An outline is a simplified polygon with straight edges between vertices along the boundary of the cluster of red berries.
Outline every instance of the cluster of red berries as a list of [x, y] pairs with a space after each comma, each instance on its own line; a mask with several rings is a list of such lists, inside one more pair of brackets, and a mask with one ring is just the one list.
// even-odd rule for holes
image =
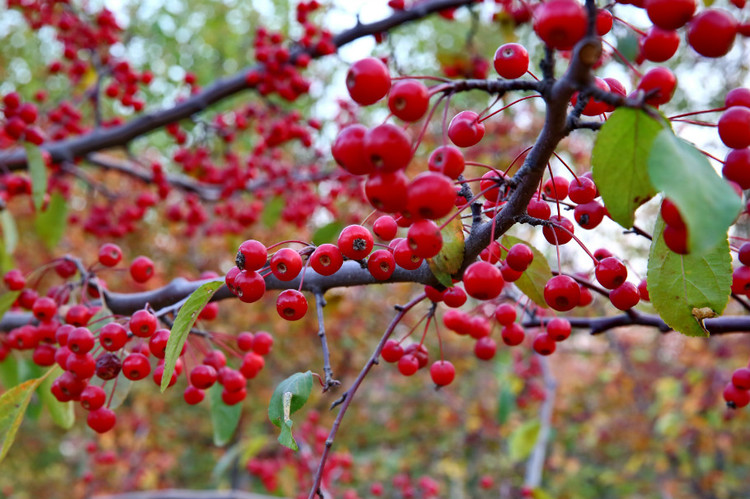
[[723, 392], [723, 397], [728, 407], [735, 409], [742, 408], [750, 404], [750, 366], [739, 368], [734, 371], [730, 381], [726, 386]]
[[726, 155], [722, 172], [723, 176], [729, 181], [737, 184], [741, 191], [750, 188], [750, 133], [750, 89], [740, 87], [734, 89], [727, 93], [725, 100], [725, 109], [718, 121], [718, 129], [720, 140], [732, 150]]
[[145, 106], [145, 100], [135, 97], [139, 90], [138, 84], [149, 85], [153, 80], [153, 74], [149, 71], [144, 71], [140, 73], [134, 70], [126, 60], [116, 61], [111, 61], [111, 72], [112, 80], [108, 85], [104, 87], [104, 95], [111, 99], [118, 99], [121, 104], [127, 108], [131, 108], [138, 113], [143, 110]]
[[747, 296], [750, 291], [750, 243], [745, 242], [741, 245], [738, 251], [738, 258], [740, 265], [734, 269], [732, 276], [732, 282], [731, 291], [736, 294]]
[[3, 98], [3, 114], [5, 118], [5, 123], [3, 129], [5, 135], [13, 140], [24, 140], [36, 145], [41, 145], [45, 140], [43, 131], [38, 127], [34, 125], [38, 117], [38, 110], [36, 105], [30, 102], [22, 102], [20, 95], [16, 92], [9, 92]]

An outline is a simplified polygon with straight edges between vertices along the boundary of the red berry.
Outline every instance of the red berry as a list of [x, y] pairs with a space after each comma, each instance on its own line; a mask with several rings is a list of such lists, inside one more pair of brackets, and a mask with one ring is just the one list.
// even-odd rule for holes
[[581, 4], [574, 0], [551, 0], [538, 6], [534, 13], [534, 19], [533, 28], [539, 38], [552, 48], [559, 50], [570, 50], [586, 33], [588, 18], [585, 10]]
[[570, 220], [560, 215], [554, 215], [548, 220], [554, 224], [553, 226], [544, 225], [543, 230], [543, 234], [546, 240], [551, 244], [563, 245], [569, 242], [573, 238], [574, 226]]
[[498, 48], [495, 52], [493, 62], [496, 72], [502, 77], [508, 79], [516, 79], [521, 77], [527, 72], [529, 64], [529, 55], [526, 49], [522, 45], [515, 43], [506, 43]]
[[670, 70], [664, 67], [656, 67], [649, 70], [642, 78], [638, 85], [638, 89], [648, 94], [653, 92], [652, 96], [646, 99], [646, 103], [657, 106], [669, 102], [676, 88], [677, 82], [676, 78]]
[[150, 362], [146, 356], [140, 353], [131, 353], [122, 361], [122, 371], [124, 376], [129, 379], [135, 381], [143, 379], [151, 372]]
[[451, 384], [455, 377], [455, 369], [452, 363], [448, 361], [441, 360], [433, 363], [430, 369], [431, 380], [438, 386], [445, 386]]
[[336, 162], [343, 168], [353, 175], [362, 175], [372, 173], [375, 167], [366, 159], [364, 145], [364, 139], [368, 129], [364, 125], [358, 124], [354, 124], [346, 127], [340, 131], [332, 147], [332, 154]]
[[147, 257], [143, 256], [139, 256], [130, 264], [130, 272], [132, 279], [139, 283], [144, 283], [150, 279], [154, 273], [154, 263]]
[[686, 24], [692, 17], [696, 9], [696, 4], [695, 0], [646, 0], [645, 5], [648, 16], [654, 25], [658, 26], [663, 29], [671, 30], [675, 30]]
[[670, 225], [666, 225], [663, 232], [663, 236], [665, 243], [669, 249], [675, 253], [684, 255], [689, 253], [687, 246], [687, 230], [684, 228], [677, 228]]
[[419, 362], [416, 356], [412, 354], [404, 355], [398, 360], [398, 369], [401, 374], [405, 376], [410, 376], [416, 373], [419, 368]]
[[273, 255], [270, 260], [270, 267], [274, 276], [281, 281], [290, 281], [298, 276], [302, 268], [303, 264], [302, 259], [299, 253], [289, 248], [282, 248]]
[[603, 36], [610, 32], [612, 28], [613, 24], [613, 16], [609, 10], [604, 9], [600, 9], [597, 11], [596, 22], [596, 31], [598, 36]]
[[350, 225], [343, 229], [338, 238], [338, 246], [342, 254], [348, 258], [354, 260], [360, 260], [365, 258], [371, 251], [374, 243], [372, 235], [368, 229], [360, 225]]
[[541, 333], [536, 336], [533, 343], [533, 348], [538, 354], [546, 356], [555, 352], [556, 346], [555, 340], [546, 333]]
[[547, 304], [556, 311], [568, 311], [574, 308], [578, 305], [580, 298], [580, 288], [577, 282], [571, 277], [564, 275], [559, 275], [551, 278], [544, 287], [544, 297]]
[[245, 240], [239, 247], [237, 255], [235, 260], [238, 268], [241, 270], [249, 270], [251, 271], [258, 270], [264, 267], [267, 261], [267, 249], [263, 244], [256, 240]]
[[650, 298], [647, 286], [647, 281], [646, 279], [642, 279], [638, 285], [638, 291], [642, 301], [650, 301]]
[[725, 98], [725, 107], [739, 106], [750, 107], [750, 89], [742, 87], [737, 87], [728, 92]]
[[343, 263], [343, 257], [338, 247], [332, 244], [325, 243], [317, 247], [316, 249], [310, 257], [310, 266], [319, 274], [327, 276], [333, 274], [340, 269]]
[[626, 282], [621, 285], [610, 292], [609, 298], [613, 305], [620, 310], [628, 310], [638, 304], [640, 297], [637, 286], [629, 282]]
[[459, 147], [469, 147], [478, 143], [483, 137], [485, 132], [485, 128], [484, 124], [478, 121], [478, 116], [475, 112], [466, 110], [461, 112], [454, 116], [449, 125], [448, 130], [448, 136], [453, 143]]
[[386, 241], [392, 240], [396, 235], [398, 228], [398, 226], [392, 216], [384, 215], [375, 220], [373, 227], [373, 233], [380, 239]]
[[372, 57], [367, 57], [352, 64], [348, 71], [346, 78], [346, 85], [350, 95], [354, 101], [363, 106], [373, 104], [385, 96], [388, 92], [391, 86], [391, 80], [387, 66], [379, 59]]
[[[582, 111], [582, 114], [586, 116], [597, 116], [605, 112], [611, 110], [609, 104], [590, 98], [587, 102]], [[595, 76], [594, 85], [604, 92], [609, 92], [610, 88], [608, 84], [604, 79]], [[578, 93], [575, 93], [571, 99], [571, 103], [574, 107], [577, 105]]]
[[750, 108], [742, 106], [735, 106], [725, 110], [718, 122], [718, 129], [721, 140], [728, 147], [735, 149], [742, 149], [750, 146]]
[[132, 316], [129, 323], [129, 327], [132, 333], [136, 336], [144, 338], [149, 338], [156, 330], [158, 323], [157, 318], [146, 309], [136, 311]]
[[406, 239], [403, 239], [396, 244], [394, 248], [394, 258], [398, 266], [399, 266], [407, 270], [414, 270], [422, 266], [423, 258], [416, 255], [414, 253], [410, 247]]
[[386, 362], [393, 363], [398, 362], [403, 355], [404, 351], [400, 344], [396, 341], [391, 339], [385, 343], [381, 352], [381, 355]]
[[72, 352], [80, 354], [84, 354], [92, 350], [95, 344], [95, 339], [90, 330], [84, 327], [77, 327], [68, 334], [67, 345]]
[[96, 372], [96, 367], [95, 360], [90, 353], [81, 354], [71, 353], [67, 358], [65, 368], [68, 371], [74, 374], [80, 380], [91, 378]]
[[722, 171], [723, 176], [728, 180], [735, 182], [743, 189], [750, 189], [750, 149], [745, 148], [741, 149], [733, 149], [727, 154]]
[[579, 226], [587, 230], [595, 229], [602, 221], [606, 213], [606, 210], [603, 205], [595, 201], [583, 204], [579, 204], [574, 210], [574, 217]]
[[515, 346], [520, 345], [524, 341], [525, 337], [525, 330], [520, 324], [516, 323], [512, 323], [502, 328], [501, 335], [504, 343], [509, 346]]
[[48, 297], [39, 297], [34, 301], [32, 309], [33, 314], [39, 321], [48, 321], [53, 318], [57, 311], [57, 305], [53, 299]]
[[103, 326], [99, 333], [99, 342], [105, 350], [112, 352], [116, 351], [124, 347], [128, 340], [127, 330], [119, 323], [112, 322]]
[[252, 346], [252, 350], [256, 353], [260, 355], [267, 355], [271, 351], [274, 341], [272, 335], [265, 331], [258, 331], [253, 338]]
[[390, 91], [388, 102], [388, 106], [391, 112], [397, 117], [404, 121], [411, 122], [417, 121], [423, 117], [427, 110], [429, 105], [429, 93], [427, 87], [422, 83], [416, 80], [401, 80], [394, 84]]
[[244, 355], [242, 363], [239, 370], [242, 375], [247, 379], [251, 379], [255, 378], [265, 365], [265, 360], [262, 355], [256, 352], [249, 352]]
[[19, 291], [23, 289], [25, 285], [25, 279], [23, 275], [20, 270], [14, 269], [9, 271], [5, 274], [3, 279], [5, 284], [10, 291]]
[[708, 9], [701, 12], [690, 21], [687, 37], [688, 42], [695, 51], [704, 56], [716, 58], [726, 55], [732, 47], [738, 30], [737, 20], [727, 11], [720, 9]]
[[428, 166], [429, 170], [437, 173], [441, 173], [446, 176], [452, 179], [456, 179], [463, 173], [465, 166], [465, 160], [462, 152], [457, 147], [446, 145], [437, 148], [431, 154], [428, 161]]
[[473, 297], [482, 300], [487, 300], [492, 299], [498, 296], [504, 287], [504, 282], [500, 270], [495, 266], [486, 262], [480, 261], [471, 264], [466, 270], [463, 277], [464, 287], [467, 293]]
[[371, 164], [374, 169], [383, 172], [391, 172], [403, 169], [409, 164], [412, 156], [411, 145], [411, 141], [406, 133], [403, 129], [390, 123], [386, 123], [378, 126], [370, 130], [365, 134], [364, 141], [364, 151], [366, 160]]
[[560, 318], [554, 318], [548, 322], [546, 326], [547, 330], [547, 335], [555, 341], [558, 342], [563, 341], [569, 337], [571, 333], [571, 326], [570, 322], [566, 319]]
[[407, 242], [414, 255], [423, 258], [431, 258], [437, 255], [440, 251], [442, 247], [442, 236], [438, 226], [431, 220], [419, 220], [410, 226], [407, 236]]
[[370, 273], [374, 278], [381, 281], [390, 278], [394, 271], [396, 265], [395, 260], [391, 251], [386, 249], [380, 249], [371, 254], [368, 259], [367, 266]]
[[406, 207], [409, 179], [401, 170], [390, 172], [375, 173], [369, 176], [365, 183], [365, 195], [372, 206], [378, 210], [388, 213], [394, 213], [403, 211]]
[[744, 367], [735, 370], [731, 378], [731, 382], [737, 389], [742, 390], [750, 390], [750, 368]]
[[96, 410], [103, 406], [106, 401], [106, 394], [103, 388], [98, 386], [89, 384], [81, 393], [80, 397], [80, 401], [83, 408], [89, 411]]
[[585, 204], [594, 200], [597, 196], [597, 189], [595, 183], [589, 177], [579, 176], [570, 182], [568, 189], [568, 195], [571, 201], [578, 204]]
[[448, 177], [440, 173], [428, 172], [422, 172], [408, 186], [407, 210], [410, 216], [414, 218], [438, 219], [446, 216], [452, 211], [455, 205], [456, 193], [453, 183]]
[[679, 46], [680, 40], [679, 34], [673, 30], [666, 30], [653, 25], [646, 35], [640, 39], [640, 47], [642, 55], [648, 60], [654, 62], [664, 62], [670, 59], [676, 52]]
[[551, 213], [551, 209], [548, 203], [540, 199], [533, 198], [529, 203], [527, 207], [527, 214], [533, 217], [544, 220], [549, 220]]
[[204, 391], [197, 388], [189, 384], [185, 389], [183, 396], [186, 403], [190, 405], [195, 405], [199, 403], [204, 400], [205, 396]]
[[726, 402], [727, 406], [733, 409], [737, 409], [742, 408], [750, 404], [750, 392], [746, 390], [742, 390], [735, 387], [732, 383], [728, 383], [723, 392], [723, 397]]
[[491, 360], [495, 355], [497, 348], [496, 342], [489, 336], [486, 336], [481, 338], [476, 342], [474, 350], [475, 355], [478, 359], [483, 360]]
[[507, 303], [496, 306], [494, 314], [495, 318], [502, 326], [507, 326], [514, 323], [517, 316], [515, 306]]
[[624, 283], [627, 277], [627, 270], [624, 264], [618, 259], [614, 257], [609, 257], [598, 262], [595, 271], [597, 281], [604, 287], [608, 289], [613, 289]]
[[99, 248], [98, 259], [101, 264], [107, 267], [113, 267], [117, 265], [122, 259], [122, 252], [120, 248], [116, 244], [110, 243], [105, 243]]
[[446, 289], [443, 293], [443, 301], [445, 305], [452, 308], [456, 308], [460, 307], [467, 302], [467, 296], [464, 290], [458, 286], [454, 286], [454, 287]]
[[87, 425], [92, 429], [98, 433], [105, 433], [111, 430], [116, 423], [116, 414], [111, 410], [101, 406], [99, 409], [89, 412], [87, 418]]
[[296, 290], [289, 289], [281, 292], [278, 296], [276, 306], [279, 316], [287, 320], [294, 321], [301, 319], [306, 313], [308, 308], [308, 304], [306, 299], [302, 293]]
[[511, 268], [519, 272], [524, 272], [529, 266], [533, 260], [534, 256], [533, 251], [525, 244], [519, 243], [511, 247], [506, 258], [506, 264]]
[[122, 367], [122, 363], [120, 359], [117, 355], [110, 353], [102, 353], [96, 358], [95, 371], [96, 376], [104, 380], [108, 380], [116, 378], [119, 374]]
[[160, 359], [165, 359], [166, 349], [170, 334], [170, 331], [166, 329], [157, 329], [150, 338], [148, 344], [149, 350], [154, 357]]
[[200, 389], [206, 389], [211, 387], [217, 380], [217, 372], [213, 367], [205, 364], [196, 365], [191, 371], [189, 378], [192, 385]]

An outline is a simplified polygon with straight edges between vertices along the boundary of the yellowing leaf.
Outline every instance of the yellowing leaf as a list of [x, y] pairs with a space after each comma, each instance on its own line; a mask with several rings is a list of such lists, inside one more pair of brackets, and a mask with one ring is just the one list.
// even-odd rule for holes
[[[453, 284], [451, 276], [458, 271], [463, 263], [464, 253], [464, 240], [463, 225], [460, 217], [455, 217], [441, 232], [443, 243], [441, 250], [435, 257], [428, 259], [428, 263], [433, 274], [444, 286], [452, 288]], [[441, 221], [435, 221], [440, 225]]]

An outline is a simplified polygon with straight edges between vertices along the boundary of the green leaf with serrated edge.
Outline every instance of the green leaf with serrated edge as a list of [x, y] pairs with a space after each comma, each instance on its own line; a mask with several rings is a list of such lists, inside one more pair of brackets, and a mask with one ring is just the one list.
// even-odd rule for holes
[[134, 382], [126, 377], [125, 377], [123, 372], [121, 371], [115, 380], [113, 392], [110, 397], [110, 401], [108, 407], [112, 410], [114, 410], [123, 404], [129, 394]]
[[[447, 287], [453, 287], [453, 282], [451, 276], [458, 271], [463, 263], [465, 247], [464, 242], [463, 224], [460, 217], [455, 217], [442, 229], [441, 234], [443, 240], [441, 250], [435, 257], [427, 259], [431, 271], [441, 284]], [[437, 220], [435, 222], [440, 226], [445, 221]]]
[[66, 199], [60, 194], [56, 192], [51, 195], [49, 204], [46, 210], [37, 214], [34, 224], [36, 232], [48, 249], [54, 249], [57, 245], [65, 232], [67, 225], [67, 213], [68, 209]]
[[706, 254], [726, 240], [728, 228], [733, 224], [742, 208], [742, 203], [732, 187], [716, 173], [706, 157], [691, 144], [677, 137], [670, 130], [662, 130], [653, 142], [648, 163], [648, 170], [652, 184], [676, 205], [688, 229], [688, 248], [691, 254]]
[[75, 422], [75, 415], [73, 402], [60, 402], [52, 393], [50, 389], [55, 378], [61, 374], [62, 370], [58, 368], [58, 372], [53, 376], [51, 375], [44, 379], [37, 390], [37, 392], [42, 402], [42, 405], [46, 408], [55, 424], [66, 430], [71, 429]]
[[321, 227], [316, 230], [312, 237], [313, 244], [318, 245], [335, 242], [337, 238], [344, 226], [341, 222], [335, 221]]
[[37, 211], [41, 211], [47, 189], [47, 171], [42, 154], [41, 148], [32, 144], [26, 143], [24, 145], [26, 153], [27, 163], [32, 185], [32, 197], [34, 205]]
[[270, 400], [268, 412], [269, 418], [273, 424], [281, 429], [281, 433], [279, 437], [279, 442], [283, 445], [297, 451], [297, 445], [293, 438], [291, 431], [292, 423], [291, 416], [305, 405], [308, 399], [312, 388], [312, 374], [310, 370], [304, 373], [296, 373], [283, 381], [277, 386]]
[[47, 371], [44, 375], [38, 378], [26, 381], [18, 385], [3, 393], [0, 397], [0, 463], [5, 458], [14, 440], [30, 401], [34, 392], [44, 380], [59, 368], [56, 367]]
[[279, 220], [281, 216], [285, 203], [284, 199], [281, 197], [274, 197], [274, 198], [266, 202], [260, 219], [267, 228], [273, 228]]
[[533, 420], [524, 423], [513, 431], [509, 438], [509, 450], [510, 458], [516, 462], [526, 459], [530, 454], [536, 443], [541, 426], [539, 420]]
[[654, 230], [648, 263], [647, 284], [651, 302], [662, 319], [673, 329], [688, 336], [709, 336], [698, 317], [695, 309], [709, 308], [718, 315], [723, 312], [730, 298], [732, 278], [732, 260], [726, 235], [724, 241], [703, 255], [690, 254], [686, 255], [679, 255], [669, 250], [663, 238], [664, 221], [659, 216]]
[[12, 291], [4, 294], [0, 296], [0, 320], [4, 316], [6, 312], [10, 309], [17, 298], [20, 294], [20, 291]]
[[239, 423], [243, 404], [239, 403], [232, 405], [228, 405], [223, 402], [221, 394], [223, 389], [219, 383], [215, 383], [208, 391], [210, 406], [210, 411], [213, 428], [213, 436], [214, 444], [220, 447], [226, 445], [232, 438]]
[[191, 294], [180, 309], [171, 329], [165, 353], [164, 371], [161, 386], [161, 391], [164, 392], [169, 385], [177, 360], [186, 341], [190, 331], [197, 319], [200, 312], [206, 305], [217, 290], [224, 284], [224, 280], [215, 280], [203, 284]]
[[0, 227], [2, 227], [3, 235], [3, 245], [4, 249], [8, 254], [12, 254], [16, 249], [18, 242], [18, 231], [13, 217], [9, 210], [5, 209], [0, 212]]
[[530, 265], [527, 269], [514, 284], [529, 298], [536, 304], [541, 307], [547, 308], [548, 306], [544, 298], [544, 288], [552, 273], [546, 258], [543, 254], [529, 243], [513, 236], [505, 235], [502, 240], [502, 245], [509, 249], [514, 245], [519, 243], [527, 245], [531, 249], [534, 256]]
[[633, 226], [635, 212], [638, 207], [656, 194], [648, 174], [648, 161], [650, 149], [655, 138], [664, 128], [664, 124], [640, 110], [619, 107], [606, 121], [597, 135], [592, 154], [592, 174], [603, 201], [612, 219], [624, 227], [629, 228]]

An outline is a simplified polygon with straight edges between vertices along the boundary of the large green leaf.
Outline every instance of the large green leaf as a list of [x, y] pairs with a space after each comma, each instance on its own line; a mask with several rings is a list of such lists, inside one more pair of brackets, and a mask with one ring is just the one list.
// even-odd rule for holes
[[530, 244], [516, 237], [505, 235], [502, 240], [502, 244], [509, 249], [516, 244], [525, 244], [531, 249], [534, 256], [532, 262], [528, 268], [514, 284], [529, 298], [536, 304], [541, 307], [547, 308], [548, 306], [544, 298], [544, 288], [547, 282], [552, 276], [551, 270], [545, 256]]
[[42, 156], [42, 152], [39, 147], [29, 143], [25, 143], [24, 146], [26, 151], [27, 163], [32, 185], [32, 199], [37, 212], [41, 210], [47, 189], [47, 170]]
[[58, 368], [54, 368], [49, 370], [39, 378], [29, 380], [17, 385], [4, 393], [0, 397], [0, 463], [4, 459], [13, 443], [17, 432], [33, 394], [40, 384]]
[[539, 420], [532, 420], [524, 423], [513, 431], [509, 438], [509, 450], [510, 458], [516, 462], [526, 459], [530, 454], [536, 443], [541, 426]]
[[201, 310], [203, 309], [217, 290], [224, 284], [223, 280], [215, 280], [203, 284], [190, 295], [180, 310], [172, 326], [165, 353], [164, 371], [161, 386], [161, 391], [164, 392], [169, 385], [177, 361], [189, 334], [190, 330], [195, 323]]
[[281, 444], [296, 451], [298, 447], [293, 437], [291, 429], [293, 425], [291, 418], [292, 414], [302, 408], [308, 399], [312, 388], [312, 373], [308, 371], [304, 373], [297, 373], [291, 376], [279, 384], [276, 388], [271, 398], [268, 411], [269, 417], [272, 423], [281, 429], [281, 433], [278, 439]]
[[329, 243], [335, 243], [338, 236], [344, 227], [344, 224], [338, 221], [333, 221], [317, 229], [312, 237], [313, 244], [318, 245]]
[[664, 128], [663, 124], [640, 110], [625, 108], [619, 108], [610, 116], [597, 135], [592, 154], [592, 174], [609, 214], [614, 221], [627, 228], [632, 227], [634, 220], [634, 214], [637, 208], [656, 194], [649, 177], [648, 166], [649, 153], [654, 140]]
[[223, 402], [221, 394], [223, 389], [219, 383], [215, 383], [209, 390], [210, 413], [213, 427], [213, 437], [215, 445], [219, 446], [223, 446], [230, 442], [239, 423], [243, 404], [239, 403], [232, 405], [228, 405]]
[[267, 228], [273, 228], [280, 219], [285, 203], [284, 197], [278, 196], [266, 202], [260, 219]]
[[55, 375], [46, 377], [39, 387], [37, 391], [43, 405], [49, 412], [54, 423], [66, 430], [72, 428], [75, 422], [75, 415], [73, 402], [61, 402], [51, 393], [51, 388], [54, 378], [62, 374], [62, 370], [57, 366]]
[[[454, 287], [451, 276], [459, 270], [463, 262], [465, 246], [464, 241], [463, 225], [460, 217], [456, 217], [446, 225], [441, 232], [442, 240], [442, 246], [440, 251], [435, 257], [428, 259], [428, 263], [432, 272], [441, 284], [447, 287]], [[443, 223], [439, 220], [435, 222], [440, 225]]]
[[659, 133], [653, 143], [648, 161], [648, 170], [653, 186], [676, 204], [688, 228], [688, 249], [695, 254], [706, 254], [726, 240], [728, 228], [733, 224], [742, 207], [742, 202], [726, 181], [720, 178], [705, 156], [691, 144], [677, 137], [669, 130], [665, 129]]
[[54, 249], [57, 245], [65, 232], [67, 224], [67, 203], [64, 197], [60, 194], [56, 192], [51, 195], [49, 204], [44, 212], [38, 212], [35, 222], [35, 228], [37, 233], [47, 248]]
[[708, 336], [700, 318], [702, 316], [722, 313], [728, 303], [731, 292], [732, 274], [731, 256], [727, 239], [707, 253], [700, 255], [694, 254], [680, 255], [670, 251], [663, 239], [664, 223], [660, 216], [655, 227], [648, 262], [647, 284], [651, 302], [663, 320], [672, 328], [688, 336]]

